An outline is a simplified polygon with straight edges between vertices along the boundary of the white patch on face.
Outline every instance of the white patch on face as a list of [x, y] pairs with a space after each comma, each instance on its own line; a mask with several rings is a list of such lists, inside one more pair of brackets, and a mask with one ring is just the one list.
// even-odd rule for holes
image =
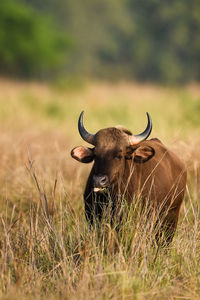
[[102, 192], [106, 189], [104, 188], [98, 188], [96, 187], [92, 190], [96, 193], [98, 192]]

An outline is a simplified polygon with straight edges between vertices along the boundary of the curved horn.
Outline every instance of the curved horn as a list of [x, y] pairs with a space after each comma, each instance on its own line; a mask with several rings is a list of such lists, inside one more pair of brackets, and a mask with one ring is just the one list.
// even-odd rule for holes
[[94, 137], [95, 135], [88, 133], [84, 127], [83, 122], [83, 117], [84, 111], [82, 111], [79, 117], [78, 124], [78, 129], [80, 134], [83, 139], [84, 140], [89, 143], [93, 145], [94, 145]]
[[129, 141], [130, 145], [135, 145], [147, 139], [150, 134], [152, 130], [152, 123], [151, 118], [148, 112], [146, 112], [148, 121], [146, 129], [141, 133], [137, 135], [133, 135], [129, 137]]

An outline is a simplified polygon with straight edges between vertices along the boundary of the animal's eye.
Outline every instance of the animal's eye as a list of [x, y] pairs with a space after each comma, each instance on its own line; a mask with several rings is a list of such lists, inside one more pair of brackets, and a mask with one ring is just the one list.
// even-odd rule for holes
[[122, 159], [122, 155], [117, 155], [116, 158], [120, 160]]

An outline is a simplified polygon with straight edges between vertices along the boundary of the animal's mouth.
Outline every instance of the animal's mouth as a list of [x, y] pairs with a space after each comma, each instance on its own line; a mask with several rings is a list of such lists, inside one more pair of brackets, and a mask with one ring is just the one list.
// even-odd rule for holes
[[93, 190], [95, 193], [101, 193], [105, 192], [107, 188], [105, 187], [94, 187]]

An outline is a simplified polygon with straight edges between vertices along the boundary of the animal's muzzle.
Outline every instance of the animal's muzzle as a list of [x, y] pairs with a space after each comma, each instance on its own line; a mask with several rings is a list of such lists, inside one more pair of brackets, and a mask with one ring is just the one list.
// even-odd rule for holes
[[93, 178], [93, 182], [94, 188], [103, 188], [108, 187], [109, 183], [109, 179], [107, 175], [94, 175]]

